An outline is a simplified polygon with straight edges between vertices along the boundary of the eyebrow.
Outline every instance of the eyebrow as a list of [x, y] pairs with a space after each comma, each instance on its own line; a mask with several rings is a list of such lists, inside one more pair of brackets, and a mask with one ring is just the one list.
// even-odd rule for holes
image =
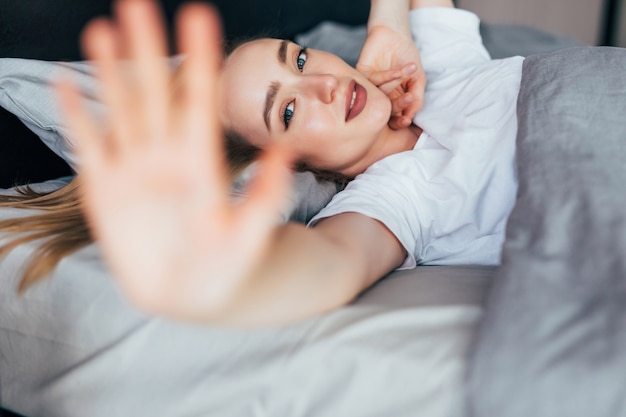
[[[264, 109], [264, 119], [267, 129], [270, 130], [271, 123], [270, 122], [270, 115], [278, 92], [281, 86], [279, 81], [272, 82], [267, 91]], [[282, 65], [286, 65], [287, 57], [287, 50], [289, 42], [288, 40], [283, 40], [280, 44], [277, 54], [277, 59]]]

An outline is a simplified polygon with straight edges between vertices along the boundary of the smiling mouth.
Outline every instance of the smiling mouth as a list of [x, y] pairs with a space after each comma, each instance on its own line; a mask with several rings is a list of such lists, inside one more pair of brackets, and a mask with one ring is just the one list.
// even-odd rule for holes
[[346, 115], [345, 120], [347, 122], [353, 119], [361, 113], [365, 106], [367, 99], [367, 92], [365, 88], [359, 84], [354, 81], [353, 80], [350, 84], [346, 94]]

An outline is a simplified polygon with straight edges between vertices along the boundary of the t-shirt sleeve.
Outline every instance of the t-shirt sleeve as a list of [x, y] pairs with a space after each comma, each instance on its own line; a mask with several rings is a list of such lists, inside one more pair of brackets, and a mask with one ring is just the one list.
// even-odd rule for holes
[[473, 13], [462, 9], [439, 7], [427, 7], [412, 10], [409, 15], [412, 34], [415, 42], [420, 51], [423, 66], [426, 72], [434, 70], [455, 67], [464, 67], [473, 66], [491, 60], [490, 56], [483, 44], [479, 29], [480, 19]]
[[392, 159], [400, 160], [397, 153], [372, 166], [368, 170], [351, 181], [345, 189], [334, 196], [330, 203], [315, 216], [307, 226], [312, 227], [321, 219], [349, 212], [358, 213], [380, 222], [394, 234], [407, 253], [407, 257], [398, 269], [407, 269], [414, 268], [420, 260], [416, 258], [415, 254], [420, 252], [421, 236], [420, 220], [416, 218], [418, 211], [415, 207], [414, 200], [411, 173], [404, 174], [396, 172], [391, 174], [387, 166]]

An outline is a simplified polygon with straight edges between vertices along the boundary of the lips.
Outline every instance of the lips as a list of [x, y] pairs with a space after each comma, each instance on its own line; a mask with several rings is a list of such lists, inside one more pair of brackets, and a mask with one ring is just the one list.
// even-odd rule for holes
[[353, 80], [349, 85], [346, 94], [346, 122], [350, 121], [360, 114], [364, 107], [367, 101], [367, 92], [365, 88]]

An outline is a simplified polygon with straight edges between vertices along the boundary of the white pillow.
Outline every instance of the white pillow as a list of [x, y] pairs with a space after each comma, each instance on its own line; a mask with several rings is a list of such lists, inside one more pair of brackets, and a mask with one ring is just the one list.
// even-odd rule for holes
[[75, 168], [77, 163], [73, 150], [76, 139], [63, 123], [52, 84], [63, 74], [67, 74], [81, 89], [85, 95], [88, 108], [93, 111], [95, 115], [102, 115], [104, 110], [102, 104], [97, 100], [95, 92], [96, 83], [92, 76], [93, 68], [86, 62], [65, 63], [11, 58], [0, 58], [0, 106], [14, 114], [31, 130], [54, 152]]
[[[15, 115], [31, 130], [54, 152], [67, 162], [75, 170], [78, 162], [74, 150], [74, 145], [78, 139], [65, 125], [57, 103], [57, 99], [52, 84], [62, 76], [69, 76], [79, 87], [83, 93], [86, 105], [96, 118], [102, 120], [106, 110], [97, 97], [97, 83], [93, 76], [94, 68], [87, 62], [73, 62], [69, 63], [10, 58], [0, 58], [0, 105]], [[295, 175], [295, 185], [290, 204], [282, 214], [282, 221], [290, 220], [306, 223], [326, 204], [338, 190], [337, 185], [331, 182], [317, 182], [311, 173], [300, 173]], [[171, 59], [173, 67], [181, 60], [178, 56]]]

